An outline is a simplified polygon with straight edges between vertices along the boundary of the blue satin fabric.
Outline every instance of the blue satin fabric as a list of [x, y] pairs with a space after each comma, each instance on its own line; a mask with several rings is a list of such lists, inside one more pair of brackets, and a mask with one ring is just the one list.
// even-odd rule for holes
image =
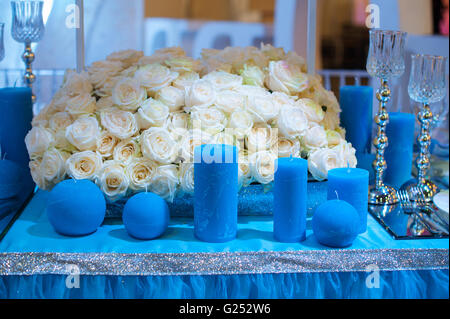
[[65, 284], [66, 276], [62, 275], [28, 276], [6, 276], [0, 277], [0, 298], [163, 298], [219, 298], [223, 299], [246, 298], [263, 298], [270, 299], [293, 298], [360, 298], [364, 299], [385, 298], [393, 299], [420, 298], [448, 298], [449, 270], [440, 270], [438, 271], [418, 271], [380, 272], [380, 288], [366, 288], [366, 282], [367, 273], [363, 272], [325, 273], [269, 274], [199, 276], [149, 276], [145, 277], [135, 276], [81, 276], [80, 281], [80, 288], [67, 289]]

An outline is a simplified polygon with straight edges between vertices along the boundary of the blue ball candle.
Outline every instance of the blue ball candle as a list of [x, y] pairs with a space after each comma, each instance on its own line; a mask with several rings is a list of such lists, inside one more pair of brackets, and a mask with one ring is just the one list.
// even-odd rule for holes
[[359, 217], [355, 208], [345, 201], [339, 200], [330, 200], [317, 207], [314, 213], [312, 221], [312, 226], [313, 232], [318, 242], [326, 246], [338, 248], [341, 248], [350, 246], [358, 235], [359, 221]]
[[47, 204], [47, 213], [50, 224], [54, 227], [55, 231], [63, 235], [70, 236], [80, 236], [89, 234], [95, 232], [102, 223], [104, 219], [106, 210], [106, 202], [103, 194], [96, 184], [88, 180], [77, 180], [69, 179], [61, 182], [54, 187], [50, 193]]
[[237, 150], [235, 146], [219, 144], [209, 144], [196, 147], [194, 154], [194, 228], [195, 236], [202, 241], [211, 242], [225, 242], [235, 238], [237, 231], [238, 199], [238, 171]]
[[385, 158], [387, 166], [384, 176], [385, 183], [398, 188], [412, 178], [411, 174], [413, 162], [414, 127], [415, 123], [415, 118], [413, 114], [396, 112], [393, 112], [388, 114], [390, 118], [389, 123], [386, 129], [386, 134], [388, 138], [389, 144], [385, 151]]
[[342, 86], [340, 89], [340, 104], [342, 111], [340, 115], [341, 125], [346, 131], [346, 140], [351, 143], [358, 153], [370, 153], [372, 138], [371, 139], [372, 131], [372, 117], [373, 91], [372, 87], [366, 86]]
[[306, 160], [299, 158], [286, 157], [277, 159], [276, 170], [274, 178], [274, 187], [273, 191], [274, 197], [274, 208], [273, 212], [274, 222], [274, 235], [275, 239], [281, 242], [298, 242], [305, 239], [306, 229], [307, 199], [307, 179], [308, 165]]
[[363, 169], [355, 168], [338, 168], [328, 171], [328, 194], [327, 196], [328, 200], [339, 199], [347, 202], [355, 208], [359, 217], [359, 224], [358, 233], [364, 233], [367, 229], [368, 200], [369, 178], [369, 172]]
[[156, 194], [144, 192], [135, 195], [128, 200], [124, 208], [123, 215], [122, 217], [124, 225], [129, 235], [136, 238], [146, 240], [156, 238], [162, 235], [168, 227], [169, 219], [169, 209], [165, 200]]

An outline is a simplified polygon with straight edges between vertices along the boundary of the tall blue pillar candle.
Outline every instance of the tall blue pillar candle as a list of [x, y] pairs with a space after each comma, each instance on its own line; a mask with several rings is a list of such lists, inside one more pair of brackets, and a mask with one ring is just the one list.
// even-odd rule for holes
[[4, 88], [0, 89], [0, 141], [2, 156], [18, 164], [22, 167], [28, 169], [29, 157], [24, 140], [26, 135], [31, 128], [32, 114], [31, 89], [19, 87], [17, 88]]
[[372, 115], [373, 93], [372, 87], [366, 86], [342, 86], [340, 89], [340, 104], [342, 111], [340, 115], [341, 125], [346, 131], [346, 140], [351, 143], [356, 150], [357, 153], [370, 153], [372, 138]]
[[273, 190], [274, 198], [274, 208], [273, 212], [274, 220], [274, 235], [275, 239], [281, 242], [298, 242], [305, 239], [306, 229], [307, 199], [307, 179], [308, 165], [306, 160], [299, 158], [286, 157], [277, 159], [276, 170], [274, 178], [274, 186]]
[[225, 242], [236, 238], [237, 228], [238, 204], [238, 171], [237, 150], [235, 146], [220, 144], [208, 144], [196, 147], [194, 155], [194, 232], [196, 237], [202, 241], [211, 242]]
[[414, 127], [415, 123], [415, 118], [413, 114], [396, 112], [389, 113], [389, 124], [386, 129], [386, 133], [388, 138], [389, 144], [385, 151], [385, 159], [387, 164], [387, 168], [384, 175], [384, 179], [385, 183], [398, 188], [399, 187], [412, 178], [411, 174], [413, 162]]
[[367, 229], [368, 200], [369, 178], [369, 173], [367, 170], [356, 168], [337, 168], [329, 171], [328, 174], [328, 200], [338, 199], [346, 201], [354, 207], [358, 213], [360, 222], [359, 225], [359, 233], [364, 233]]

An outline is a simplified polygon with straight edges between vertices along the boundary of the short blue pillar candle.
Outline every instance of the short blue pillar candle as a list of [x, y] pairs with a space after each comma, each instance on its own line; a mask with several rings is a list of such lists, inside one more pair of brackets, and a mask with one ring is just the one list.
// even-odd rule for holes
[[274, 208], [273, 212], [274, 218], [274, 235], [275, 239], [281, 242], [298, 242], [305, 239], [306, 229], [307, 199], [307, 179], [308, 165], [306, 160], [299, 158], [286, 157], [277, 159], [276, 170], [274, 178], [274, 187], [273, 191], [274, 197]]
[[390, 120], [386, 130], [389, 145], [385, 151], [385, 158], [387, 166], [384, 176], [384, 180], [386, 184], [391, 185], [398, 188], [399, 187], [412, 178], [411, 174], [413, 162], [414, 127], [415, 123], [415, 118], [413, 114], [396, 112], [389, 113]]
[[237, 228], [238, 204], [238, 171], [237, 150], [235, 146], [220, 144], [207, 144], [195, 147], [194, 158], [194, 231], [196, 237], [202, 241], [211, 242], [225, 242], [236, 238]]
[[369, 177], [369, 173], [367, 170], [356, 168], [337, 168], [329, 171], [328, 174], [328, 200], [339, 199], [347, 202], [355, 208], [359, 216], [359, 233], [364, 233], [367, 229], [368, 199]]
[[372, 138], [372, 117], [373, 95], [373, 91], [372, 87], [366, 86], [342, 86], [340, 89], [340, 104], [342, 111], [340, 115], [341, 123], [342, 127], [346, 129], [346, 140], [351, 143], [356, 150], [357, 153], [370, 153]]

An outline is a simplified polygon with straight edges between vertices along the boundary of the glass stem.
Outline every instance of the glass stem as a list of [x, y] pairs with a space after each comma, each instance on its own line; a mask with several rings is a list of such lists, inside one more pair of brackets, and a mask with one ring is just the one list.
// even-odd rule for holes
[[418, 138], [418, 142], [420, 146], [420, 151], [419, 155], [416, 160], [416, 165], [418, 169], [418, 186], [420, 187], [426, 184], [426, 178], [427, 172], [430, 166], [430, 153], [429, 149], [431, 142], [431, 136], [430, 127], [433, 115], [428, 103], [424, 103], [422, 109], [418, 115], [418, 119], [421, 124], [421, 130], [420, 134]]
[[377, 135], [373, 143], [376, 149], [376, 159], [373, 164], [376, 175], [376, 189], [380, 189], [384, 186], [383, 179], [384, 170], [386, 169], [386, 162], [384, 158], [384, 151], [388, 144], [388, 139], [386, 133], [386, 126], [389, 120], [389, 116], [386, 109], [386, 105], [390, 98], [391, 93], [386, 79], [381, 79], [381, 87], [377, 91], [376, 96], [379, 102], [379, 109], [378, 113], [375, 118], [375, 121], [378, 126]]

